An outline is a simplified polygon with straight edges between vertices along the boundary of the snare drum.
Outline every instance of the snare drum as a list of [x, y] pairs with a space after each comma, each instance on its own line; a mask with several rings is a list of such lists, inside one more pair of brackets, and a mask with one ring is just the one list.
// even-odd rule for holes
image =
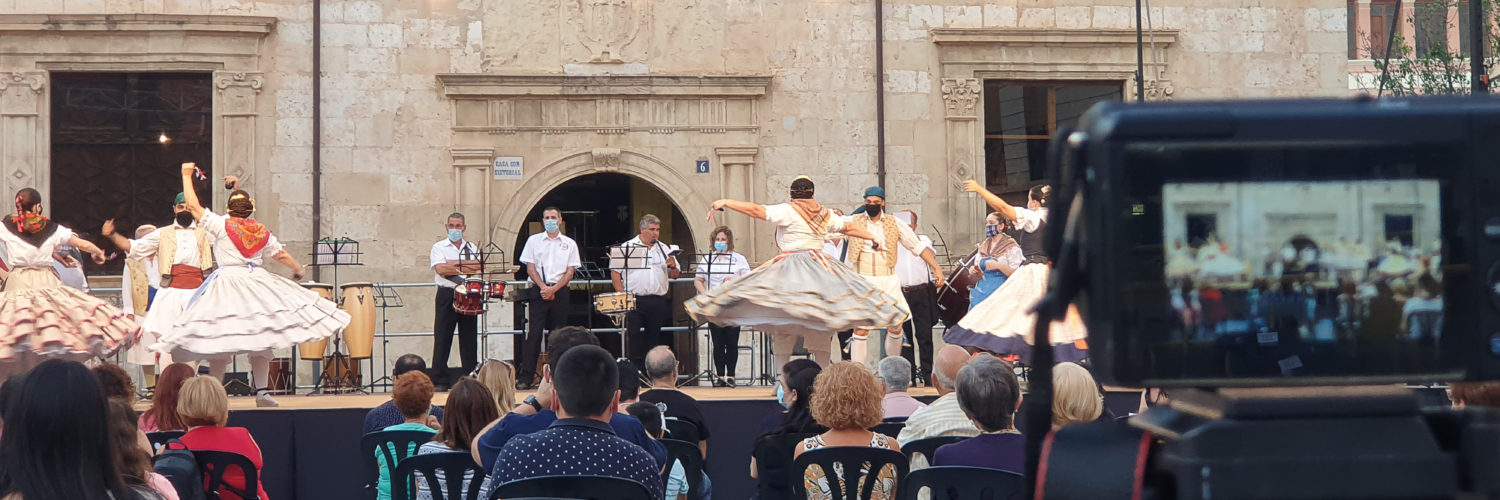
[[343, 304], [339, 307], [350, 315], [351, 321], [344, 331], [343, 338], [348, 347], [350, 357], [354, 359], [371, 358], [376, 324], [376, 309], [374, 301], [374, 288], [371, 282], [354, 282], [340, 286]]
[[464, 285], [456, 286], [454, 290], [455, 298], [453, 308], [459, 315], [474, 316], [482, 314], [485, 288], [485, 281], [478, 279], [467, 279]]
[[[324, 353], [329, 341], [327, 337], [322, 339], [302, 343], [298, 345], [299, 357], [305, 360], [322, 361], [324, 358]], [[329, 284], [309, 282], [301, 284], [303, 287], [315, 292], [322, 298], [328, 300], [333, 300], [333, 286]]]
[[602, 294], [595, 296], [594, 303], [595, 308], [602, 314], [611, 315], [627, 313], [635, 308], [635, 298], [634, 294], [627, 292]]

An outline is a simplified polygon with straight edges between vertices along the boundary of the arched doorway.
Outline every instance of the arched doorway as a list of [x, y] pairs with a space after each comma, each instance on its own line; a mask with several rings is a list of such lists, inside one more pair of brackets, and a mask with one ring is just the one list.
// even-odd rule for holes
[[[640, 218], [646, 214], [656, 215], [662, 222], [662, 242], [679, 247], [683, 253], [679, 260], [684, 272], [692, 269], [691, 255], [696, 254], [695, 238], [691, 226], [674, 200], [650, 182], [627, 174], [609, 172], [586, 174], [566, 181], [547, 192], [527, 211], [521, 227], [514, 228], [516, 236], [511, 252], [512, 258], [517, 264], [527, 238], [532, 234], [542, 231], [541, 214], [546, 207], [556, 207], [563, 213], [562, 231], [578, 243], [583, 268], [575, 274], [574, 283], [584, 280], [609, 280], [607, 249], [637, 236]], [[592, 307], [592, 295], [614, 291], [608, 283], [573, 285], [573, 303], [567, 324], [595, 328], [610, 328], [614, 326], [608, 317], [598, 314]], [[672, 286], [673, 318], [667, 326], [686, 326], [689, 322], [680, 303], [696, 293], [691, 283], [677, 283]], [[674, 349], [685, 366], [684, 372], [696, 367], [697, 347], [694, 336], [680, 333], [669, 336], [676, 339]], [[601, 332], [598, 336], [604, 347], [619, 357], [619, 334]], [[517, 307], [515, 320], [518, 329], [524, 329], [524, 308]], [[525, 279], [523, 270], [518, 272], [517, 279]], [[516, 353], [520, 352], [518, 335]]]

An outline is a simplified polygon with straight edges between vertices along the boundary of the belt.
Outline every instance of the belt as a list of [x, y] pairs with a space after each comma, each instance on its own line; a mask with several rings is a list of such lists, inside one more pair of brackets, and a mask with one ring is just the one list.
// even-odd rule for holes
[[656, 295], [643, 295], [637, 294], [633, 296], [638, 299], [648, 298], [646, 299], [664, 298], [668, 296], [666, 294]]
[[917, 291], [925, 289], [932, 287], [932, 282], [917, 285], [909, 286], [903, 286], [902, 289], [904, 291]]
[[178, 289], [196, 289], [203, 283], [204, 277], [202, 269], [194, 266], [179, 264], [174, 264], [170, 270], [170, 279], [168, 285], [169, 288]]

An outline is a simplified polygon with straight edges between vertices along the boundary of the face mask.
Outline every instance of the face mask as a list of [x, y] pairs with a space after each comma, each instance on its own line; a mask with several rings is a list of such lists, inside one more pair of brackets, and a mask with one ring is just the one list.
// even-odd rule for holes
[[1289, 261], [1295, 259], [1297, 255], [1296, 248], [1288, 246], [1283, 248], [1281, 253], [1283, 260], [1287, 260]]
[[448, 237], [449, 241], [455, 243], [461, 241], [463, 234], [462, 230], [456, 229], [448, 229]]
[[727, 242], [714, 242], [713, 247], [715, 251], [719, 252], [723, 252], [727, 251], [728, 247]]
[[544, 228], [547, 233], [556, 233], [558, 230], [559, 224], [557, 220], [544, 220]]
[[998, 225], [986, 225], [985, 229], [985, 233], [987, 238], [991, 238], [1000, 235], [1000, 230]]
[[865, 205], [866, 213], [871, 217], [878, 217], [883, 209], [883, 205]]
[[176, 223], [181, 227], [185, 228], [190, 226], [193, 222], [193, 216], [191, 212], [185, 211], [176, 214], [175, 217]]
[[782, 385], [778, 384], [776, 388], [775, 394], [778, 402], [784, 408], [789, 408], [790, 405], [785, 401], [785, 392]]

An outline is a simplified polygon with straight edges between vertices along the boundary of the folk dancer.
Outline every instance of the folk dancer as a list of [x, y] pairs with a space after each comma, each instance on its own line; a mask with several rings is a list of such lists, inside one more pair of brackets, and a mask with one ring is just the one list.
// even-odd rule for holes
[[[713, 251], [709, 254], [701, 256], [697, 264], [694, 284], [698, 294], [703, 294], [747, 273], [750, 269], [748, 261], [742, 254], [734, 251], [734, 239], [732, 231], [726, 226], [720, 226], [711, 231], [710, 238]], [[741, 326], [726, 326], [709, 323], [713, 365], [716, 375], [713, 385], [717, 387], [734, 387], [737, 361], [739, 356], [739, 338]]]
[[131, 342], [138, 336], [140, 328], [128, 314], [104, 301], [64, 285], [52, 267], [58, 247], [66, 243], [90, 255], [96, 264], [105, 263], [105, 255], [98, 247], [44, 216], [40, 192], [26, 187], [15, 195], [15, 215], [0, 220], [0, 247], [3, 247], [9, 274], [0, 295], [0, 376], [24, 372], [37, 364], [45, 357], [61, 357], [80, 360], [93, 356], [107, 356]]
[[466, 227], [464, 215], [460, 213], [451, 213], [445, 221], [446, 238], [433, 244], [429, 256], [430, 267], [435, 274], [434, 281], [437, 286], [434, 307], [434, 348], [430, 373], [437, 385], [449, 385], [453, 382], [448, 365], [455, 328], [458, 333], [459, 352], [462, 365], [462, 373], [471, 373], [477, 364], [477, 345], [478, 315], [459, 314], [454, 307], [456, 301], [455, 287], [464, 284], [465, 275], [479, 272], [479, 253], [477, 247], [463, 238]]
[[[913, 343], [902, 346], [901, 354], [914, 367], [913, 379], [927, 383], [931, 372], [933, 359], [933, 329], [938, 319], [937, 288], [933, 282], [935, 278], [941, 279], [943, 272], [939, 270], [929, 273], [929, 268], [919, 255], [902, 246], [898, 251], [895, 273], [900, 282], [902, 293], [912, 316], [903, 326], [903, 331], [909, 332]], [[916, 213], [910, 210], [903, 210], [895, 214], [896, 218], [916, 232], [918, 226]], [[926, 235], [917, 234], [921, 246], [929, 249], [933, 248], [932, 241]]]
[[[999, 215], [1001, 219], [1012, 226], [1025, 260], [1024, 264], [1008, 277], [1001, 286], [944, 334], [944, 342], [974, 349], [980, 349], [1004, 355], [1014, 355], [1023, 363], [1029, 363], [1036, 316], [1032, 309], [1045, 294], [1050, 270], [1050, 258], [1046, 255], [1043, 242], [1048, 226], [1046, 205], [1051, 187], [1043, 185], [1034, 187], [1029, 191], [1027, 207], [1012, 206], [974, 181], [965, 181], [966, 191], [978, 193]], [[1056, 362], [1079, 361], [1087, 357], [1086, 329], [1075, 307], [1070, 305], [1064, 317], [1054, 321], [1049, 332]]]
[[1001, 227], [1001, 214], [992, 211], [986, 218], [986, 238], [980, 245], [973, 265], [982, 273], [981, 277], [970, 291], [970, 311], [1002, 285], [1007, 277], [1024, 264], [1024, 255], [1017, 241]]
[[525, 243], [519, 261], [525, 264], [530, 281], [538, 290], [537, 294], [529, 298], [527, 303], [528, 327], [523, 342], [515, 386], [517, 390], [529, 390], [538, 379], [537, 366], [545, 334], [566, 325], [571, 301], [569, 285], [577, 268], [582, 266], [577, 242], [561, 233], [561, 217], [559, 208], [549, 206], [542, 210], [543, 232], [531, 235]]
[[715, 211], [729, 209], [776, 225], [776, 242], [781, 254], [755, 270], [687, 301], [686, 309], [695, 321], [707, 321], [719, 325], [755, 327], [771, 335], [776, 366], [785, 365], [798, 338], [804, 338], [804, 347], [825, 365], [830, 363], [829, 350], [833, 332], [861, 325], [895, 323], [906, 315], [898, 302], [847, 267], [830, 261], [822, 252], [827, 234], [834, 233], [871, 240], [878, 252], [882, 241], [865, 230], [846, 223], [816, 201], [814, 183], [804, 175], [791, 182], [789, 203], [768, 206], [723, 198], [710, 206], [710, 223]]
[[[227, 364], [235, 355], [248, 354], [257, 406], [279, 406], [269, 394], [269, 366], [273, 350], [330, 337], [348, 325], [351, 318], [334, 303], [297, 284], [304, 275], [303, 267], [287, 252], [268, 228], [251, 218], [255, 211], [254, 201], [246, 191], [238, 189], [238, 179], [225, 177], [226, 185], [231, 191], [226, 204], [227, 216], [214, 213], [201, 205], [191, 178], [198, 168], [192, 163], [184, 163], [181, 172], [186, 208], [211, 240], [211, 252], [216, 268], [195, 291], [170, 329], [158, 332], [159, 342], [152, 350], [171, 353], [177, 361], [210, 361], [210, 374], [221, 379]], [[269, 257], [293, 270], [293, 280], [273, 274], [262, 266]], [[178, 244], [177, 252], [195, 246]]]
[[630, 248], [630, 259], [644, 254], [646, 265], [645, 269], [625, 270], [611, 270], [612, 283], [616, 292], [631, 292], [635, 299], [635, 308], [627, 314], [625, 336], [626, 356], [638, 366], [644, 366], [646, 353], [662, 342], [661, 329], [671, 317], [669, 305], [670, 280], [680, 277], [680, 270], [675, 257], [677, 250], [660, 242], [660, 220], [656, 215], [646, 214], [641, 218], [639, 235], [621, 245]]
[[[847, 224], [864, 230], [874, 238], [850, 242], [849, 265], [859, 274], [892, 299], [903, 313], [901, 318], [892, 323], [884, 324], [877, 323], [862, 325], [856, 328], [850, 344], [851, 360], [871, 366], [879, 359], [868, 359], [867, 337], [870, 329], [886, 328], [885, 351], [888, 355], [898, 355], [903, 342], [902, 323], [911, 315], [898, 277], [895, 273], [898, 256], [898, 247], [904, 247], [921, 258], [937, 277], [936, 284], [941, 288], [945, 283], [942, 269], [936, 261], [929, 244], [925, 246], [908, 225], [885, 213], [885, 193], [882, 187], [873, 186], [865, 190], [865, 205], [862, 212], [850, 217]], [[878, 250], [872, 243], [879, 241]]]
[[[139, 286], [143, 281], [159, 288], [142, 320], [142, 347], [130, 350], [132, 363], [163, 368], [173, 363], [170, 352], [161, 353], [151, 352], [146, 348], [155, 344], [177, 321], [198, 287], [203, 283], [206, 272], [214, 268], [210, 237], [187, 207], [185, 194], [179, 193], [173, 203], [174, 223], [152, 231], [134, 240], [127, 239], [117, 233], [112, 220], [106, 221], [101, 232], [127, 254], [127, 265], [133, 289], [129, 295], [140, 298]], [[138, 280], [137, 271], [148, 271], [149, 278]], [[136, 298], [131, 302], [139, 308], [142, 301]]]

